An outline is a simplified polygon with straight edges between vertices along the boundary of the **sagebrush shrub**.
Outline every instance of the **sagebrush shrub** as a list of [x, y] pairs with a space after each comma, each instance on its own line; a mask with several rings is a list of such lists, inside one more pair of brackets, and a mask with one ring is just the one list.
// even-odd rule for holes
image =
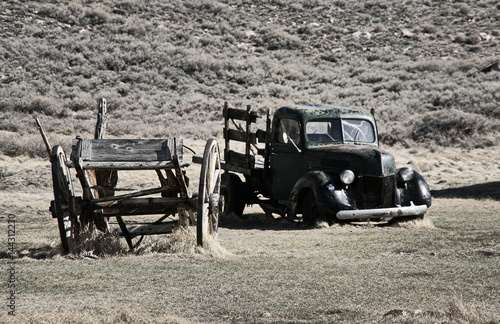
[[446, 146], [483, 147], [492, 145], [491, 140], [483, 134], [491, 132], [495, 125], [486, 118], [476, 114], [466, 113], [456, 109], [449, 109], [431, 112], [424, 114], [421, 119], [413, 121], [411, 127], [411, 138], [416, 141], [421, 142], [433, 142], [439, 145]]
[[[444, 1], [424, 1], [418, 6], [412, 1], [398, 2], [302, 0], [291, 3], [279, 0], [234, 1], [230, 3], [204, 0], [167, 2], [155, 0], [97, 1], [51, 1], [29, 5], [25, 2], [3, 2], [2, 7], [11, 12], [5, 25], [0, 31], [0, 130], [16, 132], [20, 137], [28, 135], [33, 114], [49, 118], [48, 129], [63, 142], [77, 135], [92, 134], [98, 98], [108, 98], [110, 116], [109, 129], [112, 136], [159, 136], [164, 126], [169, 132], [197, 138], [221, 132], [220, 111], [225, 100], [236, 106], [250, 104], [256, 109], [273, 108], [286, 104], [322, 103], [359, 106], [379, 110], [378, 123], [389, 139], [391, 129], [397, 130], [397, 141], [432, 141], [444, 127], [426, 131], [419, 121], [441, 111], [457, 111], [471, 114], [471, 118], [488, 118], [491, 125], [468, 135], [469, 142], [493, 144], [498, 132], [499, 73], [475, 73], [480, 67], [497, 59], [498, 35], [493, 2], [452, 3]], [[444, 134], [439, 143], [470, 147], [464, 140], [448, 141]], [[488, 40], [478, 37], [481, 31], [493, 36]], [[402, 34], [404, 28], [414, 33], [407, 37]], [[421, 131], [431, 136], [411, 136]], [[29, 145], [21, 141], [14, 141], [15, 145]], [[16, 152], [28, 152], [25, 147]]]

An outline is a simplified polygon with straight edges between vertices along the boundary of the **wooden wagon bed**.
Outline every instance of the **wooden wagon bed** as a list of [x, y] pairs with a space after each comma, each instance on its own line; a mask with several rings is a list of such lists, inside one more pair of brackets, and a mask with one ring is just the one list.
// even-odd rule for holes
[[[203, 237], [217, 234], [219, 205], [222, 203], [219, 196], [221, 172], [218, 144], [214, 139], [208, 141], [203, 155], [199, 189], [197, 194], [190, 195], [188, 191], [188, 181], [184, 169], [192, 163], [183, 159], [183, 141], [177, 138], [161, 139], [103, 139], [106, 112], [105, 105], [101, 102], [94, 139], [76, 137], [73, 143], [69, 160], [61, 146], [53, 146], [51, 156], [54, 192], [55, 199], [51, 203], [51, 210], [54, 218], [58, 220], [63, 249], [70, 252], [74, 249], [74, 241], [82, 230], [99, 230], [105, 232], [111, 232], [109, 218], [115, 217], [119, 226], [119, 233], [124, 236], [131, 251], [137, 246], [145, 235], [169, 233], [179, 226], [197, 225], [198, 244], [203, 245]], [[115, 194], [125, 189], [117, 187], [119, 171], [150, 170], [155, 172], [160, 186], [122, 194]], [[162, 215], [150, 221], [145, 221], [141, 217], [141, 225], [129, 226], [122, 216]], [[82, 187], [82, 197], [75, 197], [70, 169], [75, 169], [77, 178]], [[135, 244], [132, 240], [140, 235]]]

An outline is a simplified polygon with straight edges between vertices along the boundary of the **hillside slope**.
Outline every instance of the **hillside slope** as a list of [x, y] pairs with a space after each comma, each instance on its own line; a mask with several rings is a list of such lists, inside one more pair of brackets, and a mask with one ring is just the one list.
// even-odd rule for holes
[[144, 1], [43, 1], [2, 1], [0, 14], [0, 154], [41, 156], [45, 154], [32, 117], [39, 116], [52, 142], [68, 145], [75, 135], [85, 136], [93, 130], [97, 99], [103, 96], [108, 99], [111, 120], [108, 130], [109, 137], [163, 137], [174, 136], [199, 139], [221, 135], [221, 108], [225, 100], [236, 106], [249, 104], [257, 108], [276, 108], [287, 103], [324, 103], [375, 108], [384, 144], [400, 143], [407, 146], [414, 142], [426, 146], [485, 147], [497, 145], [499, 138], [500, 73], [479, 73], [471, 77], [480, 67], [498, 59], [500, 7], [496, 0], [486, 1], [355, 1], [214, 0]]

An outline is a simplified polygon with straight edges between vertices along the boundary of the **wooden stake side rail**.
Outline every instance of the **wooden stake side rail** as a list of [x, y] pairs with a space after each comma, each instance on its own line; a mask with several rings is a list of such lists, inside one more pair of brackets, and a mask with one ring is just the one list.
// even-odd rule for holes
[[[223, 115], [225, 120], [225, 125], [223, 134], [225, 139], [224, 160], [222, 165], [224, 170], [239, 173], [250, 176], [253, 171], [259, 171], [266, 168], [268, 163], [260, 161], [256, 156], [258, 155], [263, 156], [265, 161], [269, 159], [269, 142], [270, 130], [269, 109], [267, 112], [266, 131], [257, 129], [255, 132], [251, 131], [251, 124], [256, 122], [259, 117], [257, 111], [252, 111], [250, 106], [247, 106], [245, 110], [234, 108], [229, 108], [227, 101], [224, 105]], [[245, 152], [241, 153], [231, 149], [230, 145], [230, 141], [245, 142]], [[244, 127], [238, 124], [233, 120], [245, 121]], [[257, 143], [265, 143], [265, 148], [258, 148]], [[234, 125], [231, 127], [230, 119]]]

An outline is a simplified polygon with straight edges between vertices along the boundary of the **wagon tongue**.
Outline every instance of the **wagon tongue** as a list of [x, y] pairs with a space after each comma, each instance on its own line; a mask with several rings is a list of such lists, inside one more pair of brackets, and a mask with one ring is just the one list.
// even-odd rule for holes
[[343, 146], [315, 148], [311, 151], [318, 153], [321, 157], [320, 162], [322, 167], [340, 169], [350, 169], [356, 173], [360, 173], [365, 175], [378, 176], [388, 176], [395, 173], [395, 161], [393, 156], [389, 153], [383, 150], [373, 147], [364, 147], [349, 145], [341, 145]]

